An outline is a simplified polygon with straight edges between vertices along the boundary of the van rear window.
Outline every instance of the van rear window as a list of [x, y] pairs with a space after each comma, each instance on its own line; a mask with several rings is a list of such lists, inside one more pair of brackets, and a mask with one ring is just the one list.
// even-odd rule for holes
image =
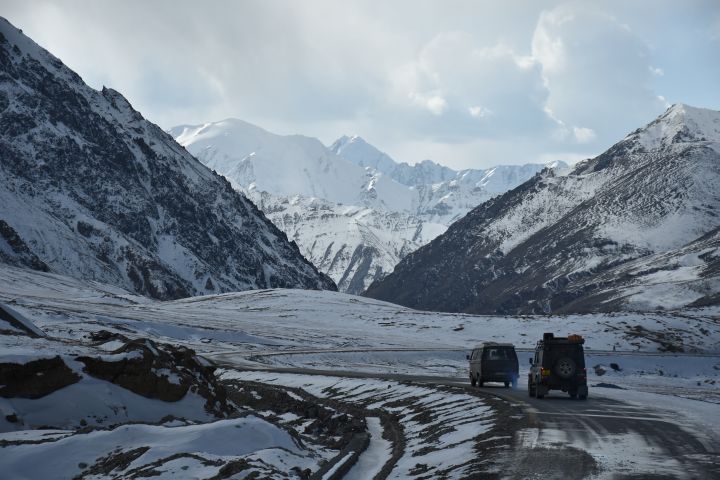
[[483, 358], [489, 360], [500, 360], [515, 359], [515, 354], [514, 349], [510, 348], [486, 348], [483, 354]]

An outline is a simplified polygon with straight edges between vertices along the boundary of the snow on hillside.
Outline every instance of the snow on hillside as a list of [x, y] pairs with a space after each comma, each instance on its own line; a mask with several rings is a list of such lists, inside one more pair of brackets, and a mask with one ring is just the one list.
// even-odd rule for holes
[[372, 348], [466, 349], [484, 340], [510, 341], [521, 347], [531, 348], [544, 331], [584, 334], [592, 349], [648, 352], [671, 351], [720, 353], [720, 325], [715, 318], [719, 313], [717, 307], [685, 310], [679, 312], [621, 313], [548, 316], [481, 316], [418, 311], [385, 302], [336, 292], [292, 290], [264, 290], [212, 295], [163, 302], [155, 301], [93, 283], [85, 283], [66, 277], [0, 265], [0, 274], [7, 280], [0, 285], [0, 300], [30, 319], [48, 334], [60, 338], [74, 338], [81, 334], [103, 329], [121, 332], [129, 329], [164, 342], [191, 346], [204, 354], [231, 355], [258, 350]]
[[335, 204], [315, 198], [295, 196], [290, 198], [273, 196], [265, 192], [251, 190], [248, 195], [268, 217], [275, 224], [300, 246], [303, 255], [321, 270], [334, 279], [340, 291], [357, 294], [365, 290], [374, 279], [380, 278], [393, 270], [394, 266], [405, 256], [445, 231], [445, 225], [424, 222], [415, 216], [399, 212], [382, 212], [372, 208]]
[[335, 288], [331, 280], [316, 270], [271, 222], [247, 199], [233, 190], [229, 183], [198, 162], [160, 128], [144, 119], [121, 94], [111, 89], [93, 90], [76, 74], [4, 19], [0, 19], [0, 63], [5, 74], [0, 89], [0, 254], [2, 262], [84, 278], [98, 280], [158, 298], [175, 298], [197, 294], [278, 286], [293, 286], [303, 288]]
[[569, 167], [563, 162], [557, 161], [547, 164], [501, 165], [486, 169], [468, 169], [457, 171], [428, 160], [423, 161], [411, 166], [406, 163], [398, 163], [359, 136], [342, 136], [330, 148], [333, 152], [355, 164], [386, 175], [399, 183], [412, 187], [417, 191], [418, 199], [417, 215], [424, 220], [449, 225], [463, 216], [470, 210], [487, 200], [514, 188], [545, 168], [551, 168], [561, 172]]
[[[46, 338], [33, 338], [5, 328], [0, 318], [0, 375], [9, 363], [26, 366], [36, 360], [63, 361], [79, 380], [38, 398], [8, 397], [4, 380], [0, 382], [0, 469], [13, 478], [144, 476], [204, 478], [254, 472], [261, 478], [284, 478], [331, 470], [351, 457], [338, 447], [334, 431], [321, 436], [330, 423], [362, 433], [362, 418], [349, 418], [339, 410], [343, 402], [385, 417], [381, 426], [367, 418], [367, 428], [375, 435], [389, 431], [387, 420], [401, 425], [404, 449], [391, 448], [386, 441], [368, 450], [376, 462], [360, 457], [360, 464], [380, 467], [394, 451], [398, 454], [393, 472], [399, 479], [423, 475], [413, 467], [422, 459], [432, 471], [452, 471], [451, 478], [465, 478], [476, 469], [466, 460], [479, 446], [508, 433], [500, 405], [508, 402], [468, 393], [466, 352], [481, 340], [513, 341], [518, 347], [523, 374], [530, 349], [543, 332], [580, 333], [586, 337], [588, 377], [596, 396], [596, 382], [609, 382], [629, 388], [719, 402], [720, 328], [718, 307], [672, 312], [510, 317], [445, 314], [416, 311], [392, 304], [336, 292], [297, 290], [267, 290], [204, 296], [174, 301], [157, 301], [110, 286], [42, 272], [1, 265], [0, 300], [45, 332]], [[207, 404], [193, 389], [176, 402], [145, 397], [83, 368], [80, 358], [93, 356], [104, 362], [136, 362], [137, 352], [176, 352], [175, 358], [190, 360], [201, 370], [207, 365], [200, 357], [187, 355], [186, 347], [226, 365], [220, 372], [221, 383], [243, 381], [235, 391], [245, 403], [234, 403], [241, 411], [226, 418], [207, 413]], [[265, 366], [453, 377], [439, 385], [328, 375], [305, 375], [257, 371]], [[171, 363], [150, 371], [172, 385], [187, 372]], [[303, 416], [326, 408], [327, 424]], [[117, 351], [130, 341], [144, 350]], [[59, 376], [33, 375], [31, 379], [55, 379]], [[340, 402], [323, 407], [323, 399]]]
[[668, 147], [673, 144], [693, 142], [703, 142], [720, 143], [720, 118], [717, 111], [694, 107], [680, 103], [672, 106], [656, 120], [644, 128], [636, 131], [626, 137], [625, 141], [639, 143], [645, 151], [654, 150]]
[[[455, 376], [465, 380], [467, 351], [482, 341], [513, 342], [520, 351], [530, 351], [545, 331], [560, 334], [576, 333], [585, 336], [589, 367], [617, 362], [627, 368], [622, 374], [608, 370], [605, 377], [591, 373], [593, 381], [643, 385], [645, 390], [658, 391], [668, 385], [656, 377], [671, 376], [687, 397], [720, 399], [720, 362], [720, 309], [713, 307], [642, 313], [636, 312], [546, 316], [482, 316], [417, 311], [389, 303], [336, 292], [292, 290], [253, 291], [159, 302], [94, 283], [86, 283], [57, 275], [3, 266], [0, 273], [8, 281], [0, 284], [0, 302], [9, 304], [55, 339], [65, 340], [72, 350], [77, 339], [101, 330], [189, 347], [208, 358], [237, 365], [268, 365], [392, 373]], [[2, 351], [11, 356], [27, 350], [28, 342], [32, 342], [34, 356], [52, 356], [55, 348], [49, 340], [5, 335]], [[521, 355], [523, 369], [527, 362], [526, 353]]]
[[[718, 228], [717, 211], [720, 201], [720, 146], [713, 128], [720, 122], [720, 113], [680, 105], [674, 106], [643, 129], [637, 130], [598, 157], [581, 162], [563, 176], [547, 170], [522, 185], [477, 207], [435, 240], [404, 259], [390, 275], [368, 288], [367, 295], [419, 308], [484, 313], [527, 313], [606, 310], [629, 308], [671, 308], [718, 303], [718, 246], [716, 238], [704, 238]], [[632, 265], [647, 269], [643, 273]]]
[[342, 292], [361, 293], [374, 281], [387, 275], [402, 258], [445, 231], [448, 225], [482, 202], [523, 182], [542, 169], [543, 165], [501, 166], [486, 170], [466, 170], [458, 172], [428, 161], [412, 166], [398, 163], [358, 137], [344, 137], [328, 149], [316, 139], [297, 135], [286, 136], [276, 135], [241, 120], [229, 119], [202, 125], [182, 125], [169, 130], [171, 135], [207, 166], [228, 178], [234, 187], [249, 196], [273, 222], [298, 244], [303, 255], [334, 280]]

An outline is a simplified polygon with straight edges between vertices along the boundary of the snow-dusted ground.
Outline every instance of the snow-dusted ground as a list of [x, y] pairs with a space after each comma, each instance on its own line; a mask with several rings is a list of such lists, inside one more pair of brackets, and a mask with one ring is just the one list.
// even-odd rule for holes
[[[102, 457], [119, 456], [124, 453], [133, 457], [124, 468], [114, 469], [113, 474], [131, 478], [150, 475], [154, 478], [208, 478], [219, 473], [221, 466], [230, 461], [244, 461], [256, 464], [261, 475], [268, 475], [268, 469], [262, 467], [264, 462], [282, 472], [296, 466], [304, 469], [315, 465], [317, 461], [308, 454], [306, 446], [300, 446], [288, 432], [257, 417], [250, 416], [207, 423], [175, 426], [165, 425], [128, 424], [112, 429], [78, 433], [70, 431], [52, 433], [52, 439], [40, 437], [41, 430], [34, 437], [6, 434], [0, 436], [0, 440], [11, 441], [21, 439], [18, 443], [4, 446], [0, 460], [0, 465], [4, 478], [20, 479], [59, 478], [73, 478]], [[99, 472], [95, 475], [87, 474], [82, 478], [108, 478]], [[35, 443], [40, 438], [43, 443]]]
[[491, 424], [492, 411], [480, 398], [471, 395], [441, 391], [431, 387], [409, 385], [393, 381], [375, 380], [312, 375], [284, 374], [280, 373], [247, 371], [243, 372], [230, 371], [223, 373], [222, 378], [248, 380], [303, 389], [314, 396], [359, 404], [368, 410], [381, 409], [400, 417], [406, 443], [404, 452], [392, 471], [389, 478], [410, 478], [420, 474], [434, 476], [447, 475], [451, 478], [466, 478], [472, 471], [469, 465], [475, 456], [475, 439], [487, 431]]
[[207, 354], [245, 356], [246, 352], [273, 350], [366, 348], [409, 349], [469, 349], [480, 341], [511, 341], [518, 347], [532, 348], [545, 331], [559, 334], [576, 333], [585, 336], [589, 350], [606, 351], [618, 350], [656, 353], [669, 349], [680, 349], [687, 353], [719, 353], [720, 349], [720, 308], [714, 307], [673, 312], [591, 314], [558, 316], [480, 316], [417, 311], [382, 301], [327, 291], [283, 290], [260, 290], [189, 298], [175, 301], [161, 302], [133, 295], [117, 288], [1, 265], [0, 272], [4, 280], [0, 286], [0, 300], [26, 316], [48, 333], [56, 337], [75, 338], [89, 331], [104, 329], [120, 331], [127, 330], [163, 341], [188, 344]]
[[[73, 340], [90, 332], [102, 329], [151, 338], [164, 342], [188, 345], [210, 358], [225, 362], [373, 371], [384, 373], [414, 373], [465, 377], [464, 352], [481, 341], [510, 341], [520, 349], [531, 349], [543, 332], [578, 333], [586, 338], [587, 363], [591, 381], [595, 373], [592, 366], [603, 365], [608, 373], [596, 380], [627, 385], [652, 391], [665, 387], [682, 389], [690, 397], [716, 396], [720, 386], [720, 310], [716, 307], [675, 312], [593, 314], [584, 315], [505, 317], [422, 312], [371, 299], [324, 291], [268, 290], [199, 297], [167, 302], [159, 302], [132, 295], [119, 289], [39, 272], [0, 266], [0, 274], [7, 280], [0, 285], [0, 300], [26, 316], [52, 336]], [[12, 354], [12, 342], [23, 337], [9, 337], [6, 354]], [[610, 362], [619, 364], [624, 372], [614, 372], [609, 366]], [[42, 341], [36, 341], [33, 348], [39, 350], [46, 348]], [[521, 354], [521, 367], [526, 368], [528, 355]], [[670, 354], [668, 349], [698, 356]], [[438, 350], [433, 352], [402, 352], [421, 349]], [[377, 349], [392, 351], [366, 353]], [[295, 352], [292, 356], [276, 354]]]
[[[87, 334], [103, 330], [191, 347], [209, 359], [252, 368], [292, 367], [454, 377], [464, 384], [467, 375], [464, 354], [481, 340], [513, 341], [518, 347], [523, 377], [530, 349], [545, 331], [583, 334], [587, 340], [587, 362], [591, 396], [614, 395], [646, 405], [665, 404], [668, 412], [676, 411], [688, 430], [717, 408], [720, 386], [720, 309], [711, 308], [670, 312], [517, 317], [477, 316], [416, 311], [380, 301], [331, 292], [288, 290], [253, 291], [161, 302], [134, 295], [114, 287], [0, 265], [0, 300], [41, 328], [48, 338], [33, 338], [15, 334], [1, 335], [0, 363], [61, 355], [70, 367], [80, 372], [72, 358], [87, 354], [106, 354], [121, 345], [115, 340], [96, 347], [88, 346]], [[26, 469], [42, 477], [44, 466], [34, 460], [49, 452], [67, 457], [63, 472], [73, 477], [104, 455], [135, 455], [137, 447], [149, 447], [126, 465], [124, 471], [153, 468], [166, 477], [185, 475], [203, 478], [214, 475], [225, 463], [243, 460], [261, 466], [260, 461], [282, 472], [292, 466], [314, 469], [334, 454], [311, 443], [289, 449], [269, 418], [251, 417], [216, 421], [198, 414], [190, 399], [168, 407], [86, 375], [80, 382], [39, 400], [2, 399], [3, 420], [1, 467], [14, 472]], [[397, 413], [407, 431], [407, 451], [419, 454], [401, 457], [392, 474], [401, 479], [419, 464], [437, 465], [460, 477], [467, 466], [461, 460], [472, 454], [477, 437], [494, 423], [492, 410], [477, 397], [394, 381], [252, 371], [225, 373], [236, 378], [301, 388], [317, 396]], [[264, 441], [252, 442], [253, 450], [245, 453], [201, 450], [212, 429], [217, 429], [218, 438], [242, 431], [256, 424]], [[412, 417], [410, 410], [421, 407], [431, 412], [431, 425], [449, 427], [436, 437], [423, 435], [423, 424]], [[19, 409], [31, 426], [50, 425], [53, 429], [12, 431], [4, 416]], [[155, 468], [149, 459], [167, 454], [164, 438], [179, 435], [190, 438], [171, 445], [174, 453], [189, 452], [193, 455], [164, 460]], [[136, 421], [144, 423], [99, 430], [73, 430], [82, 419], [89, 427]], [[158, 423], [163, 411], [187, 420]], [[82, 459], [75, 454], [79, 443], [92, 445]], [[624, 390], [594, 387], [601, 382], [621, 386]], [[140, 444], [134, 438], [140, 435], [157, 440]], [[48, 419], [48, 415], [70, 419], [65, 424]], [[386, 446], [376, 445], [375, 455], [382, 456]], [[595, 364], [604, 368], [604, 375], [596, 373]], [[667, 349], [682, 350], [682, 354], [668, 353]], [[704, 401], [676, 400], [679, 396]], [[616, 372], [609, 364], [616, 363], [621, 370]], [[63, 409], [49, 408], [63, 402]], [[293, 421], [287, 414], [280, 421]], [[102, 449], [112, 442], [113, 450]]]

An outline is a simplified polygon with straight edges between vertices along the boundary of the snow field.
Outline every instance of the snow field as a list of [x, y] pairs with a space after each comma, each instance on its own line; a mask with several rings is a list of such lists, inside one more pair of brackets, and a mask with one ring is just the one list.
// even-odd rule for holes
[[[257, 417], [250, 416], [194, 425], [172, 426], [133, 424], [120, 426], [110, 430], [97, 430], [85, 433], [67, 431], [65, 436], [45, 437], [43, 444], [20, 443], [5, 446], [0, 457], [0, 468], [7, 477], [15, 479], [58, 478], [73, 478], [102, 457], [130, 452], [136, 449], [147, 449], [130, 463], [113, 471], [114, 475], [128, 475], [144, 472], [159, 472], [159, 478], [208, 478], [218, 473], [221, 466], [230, 461], [246, 460], [262, 475], [276, 476], [264, 463], [282, 472], [296, 466], [302, 469], [316, 466], [315, 452], [308, 452], [308, 446], [300, 447], [286, 431]], [[100, 471], [94, 478], [106, 478]], [[3, 434], [2, 440], [10, 440]]]

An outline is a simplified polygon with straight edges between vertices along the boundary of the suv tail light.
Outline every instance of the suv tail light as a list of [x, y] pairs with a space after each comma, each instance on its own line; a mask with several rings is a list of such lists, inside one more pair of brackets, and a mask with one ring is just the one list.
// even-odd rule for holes
[[546, 368], [541, 368], [541, 376], [545, 377], [546, 376], [550, 376], [551, 372], [550, 369]]

